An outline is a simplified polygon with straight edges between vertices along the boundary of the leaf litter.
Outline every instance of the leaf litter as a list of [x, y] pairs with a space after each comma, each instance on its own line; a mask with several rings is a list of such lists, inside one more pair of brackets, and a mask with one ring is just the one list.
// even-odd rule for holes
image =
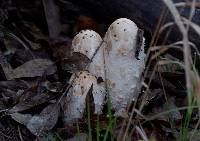
[[[111, 105], [112, 111], [118, 118], [119, 126], [123, 128], [121, 117], [128, 117], [131, 113], [128, 107], [129, 104], [136, 101], [135, 110], [139, 107], [141, 102], [145, 100], [145, 105], [143, 110], [138, 112], [146, 118], [135, 116], [131, 122], [132, 126], [136, 126], [141, 133], [151, 139], [170, 138], [179, 138], [181, 135], [176, 132], [181, 128], [180, 123], [184, 118], [184, 111], [174, 110], [168, 114], [162, 116], [147, 123], [140, 125], [137, 120], [141, 121], [150, 118], [158, 113], [166, 111], [187, 105], [184, 75], [184, 68], [176, 64], [170, 63], [158, 66], [155, 75], [151, 76], [153, 74], [153, 64], [148, 71], [148, 75], [144, 78], [141, 77], [145, 66], [144, 61], [145, 56], [144, 51], [144, 39], [142, 35], [139, 40], [134, 37], [138, 37], [138, 27], [125, 18], [118, 19], [111, 25], [105, 33], [106, 28], [102, 30], [96, 21], [92, 20], [86, 16], [80, 16], [73, 30], [74, 33], [70, 36], [55, 36], [52, 27], [49, 18], [47, 6], [45, 12], [49, 30], [52, 38], [47, 35], [33, 23], [23, 21], [20, 28], [18, 24], [14, 24], [16, 31], [12, 32], [6, 28], [2, 28], [0, 34], [0, 44], [2, 47], [0, 50], [0, 109], [0, 133], [6, 134], [2, 139], [17, 136], [16, 141], [19, 136], [16, 132], [9, 132], [7, 137], [7, 127], [12, 128], [17, 124], [20, 129], [23, 138], [26, 140], [26, 135], [34, 135], [41, 139], [46, 134], [51, 135], [51, 131], [59, 133], [64, 139], [68, 140], [87, 139], [86, 116], [86, 97], [92, 97], [94, 105], [94, 113], [92, 113], [92, 124], [96, 124], [97, 119], [93, 117], [99, 116], [104, 126], [99, 129], [103, 131], [108, 125], [105, 119], [107, 119], [106, 110], [108, 99], [111, 98]], [[76, 128], [77, 124], [83, 127], [79, 136], [76, 131], [71, 130], [71, 138], [62, 135], [57, 129], [58, 125], [63, 128], [71, 126]], [[180, 62], [181, 58], [172, 56], [170, 52], [160, 56], [159, 61], [168, 60]], [[184, 18], [184, 22], [188, 23], [198, 33], [199, 28], [197, 24], [189, 22]], [[191, 129], [189, 134], [191, 134], [195, 140], [199, 136], [195, 130]], [[136, 132], [128, 139], [141, 139], [141, 136]], [[195, 85], [195, 94], [198, 93], [198, 85]], [[138, 44], [138, 48], [129, 48], [134, 46], [134, 44]], [[92, 30], [87, 29], [92, 22]], [[129, 68], [128, 67], [135, 65], [140, 67]], [[147, 91], [148, 97], [142, 95]], [[143, 88], [141, 81], [145, 79]], [[150, 80], [150, 85], [144, 85]], [[59, 30], [65, 30], [60, 27], [59, 22]], [[99, 34], [104, 35], [103, 40]], [[196, 118], [191, 118], [194, 123]], [[140, 94], [141, 86], [143, 91]], [[133, 81], [131, 76], [135, 76]], [[198, 82], [198, 78], [193, 80]], [[51, 139], [56, 139], [53, 135]], [[57, 35], [59, 31], [55, 31]], [[102, 31], [97, 33], [94, 31]], [[199, 114], [192, 113], [197, 116]], [[17, 122], [13, 124], [13, 120]], [[9, 122], [9, 126], [5, 123]], [[98, 127], [94, 126], [94, 130]], [[172, 131], [171, 125], [174, 127]]]

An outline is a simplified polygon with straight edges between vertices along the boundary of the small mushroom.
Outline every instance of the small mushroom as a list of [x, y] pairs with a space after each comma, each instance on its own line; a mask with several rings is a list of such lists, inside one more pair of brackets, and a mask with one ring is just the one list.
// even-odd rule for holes
[[[99, 48], [102, 42], [102, 40], [99, 34], [91, 30], [83, 30], [75, 36], [72, 42], [72, 55], [75, 54], [79, 54], [83, 55], [89, 59], [90, 63], [88, 63], [84, 66], [79, 67], [79, 68], [78, 72], [74, 73], [72, 77], [70, 82], [72, 86], [69, 91], [67, 95], [66, 101], [65, 120], [67, 122], [72, 120], [75, 119], [81, 118], [85, 108], [85, 99], [87, 94], [91, 88], [92, 86], [92, 91], [95, 107], [95, 113], [101, 114], [103, 104], [106, 92], [105, 91], [105, 79], [104, 62], [103, 49]], [[74, 79], [76, 81], [71, 81]]]
[[104, 80], [105, 79], [104, 68], [104, 63], [103, 48], [100, 48], [101, 42], [102, 44], [102, 39], [99, 34], [92, 30], [82, 30], [75, 36], [72, 42], [72, 54], [76, 54], [77, 53], [87, 56], [87, 57], [91, 62], [87, 64], [89, 64], [87, 68], [80, 68], [83, 70], [87, 70], [98, 78], [100, 77]]
[[[102, 39], [99, 34], [92, 30], [82, 30], [74, 37], [72, 41], [71, 52], [71, 57], [70, 57], [64, 61], [64, 62], [62, 65], [63, 69], [72, 71], [73, 72], [80, 71], [84, 69], [85, 71], [86, 66], [92, 61], [95, 63], [91, 63], [90, 67], [92, 67], [92, 69], [94, 72], [96, 67], [91, 65], [93, 64], [97, 64], [95, 65], [97, 66], [101, 65], [103, 61], [103, 56], [102, 51], [104, 50], [97, 51], [100, 52], [96, 54], [96, 52], [102, 42]], [[100, 69], [96, 69], [98, 70]]]
[[64, 112], [65, 119], [64, 119], [66, 123], [71, 123], [80, 118], [81, 118], [85, 109], [85, 104], [86, 97], [90, 89], [92, 88], [93, 98], [94, 96], [95, 110], [96, 112], [100, 112], [102, 107], [102, 103], [104, 100], [104, 96], [105, 90], [104, 85], [99, 85], [95, 76], [94, 76], [90, 73], [87, 71], [80, 71], [78, 72], [73, 74], [70, 80], [71, 85], [72, 85], [67, 94], [67, 96], [65, 100], [64, 109], [65, 109]]
[[139, 60], [135, 57], [136, 52], [137, 40], [138, 28], [136, 24], [130, 20], [125, 18], [120, 18], [113, 22], [108, 29], [106, 34], [104, 38], [104, 42], [101, 48], [104, 48], [105, 57], [106, 73], [106, 82], [108, 90], [108, 93], [111, 99], [112, 108], [115, 110], [115, 116], [127, 116], [126, 110], [128, 103], [132, 100], [137, 97], [140, 81], [141, 76], [145, 66], [144, 60], [145, 56], [144, 51], [144, 39], [143, 41], [141, 49], [138, 56]]
[[87, 68], [82, 68], [82, 70], [86, 70], [97, 78], [98, 85], [103, 89], [100, 91], [94, 88], [93, 99], [94, 97], [95, 109], [95, 113], [101, 113], [101, 108], [103, 104], [104, 98], [106, 93], [105, 92], [105, 74], [104, 61], [103, 48], [100, 48], [102, 41], [102, 39], [99, 34], [92, 30], [82, 30], [75, 36], [72, 42], [72, 47], [73, 53], [79, 53], [83, 54], [89, 58], [91, 62], [89, 63], [88, 64]]
[[102, 39], [99, 34], [92, 30], [83, 30], [81, 31], [76, 35], [72, 41], [72, 51], [73, 53], [77, 52], [85, 55], [90, 59], [91, 59], [99, 45], [101, 44], [102, 40]]

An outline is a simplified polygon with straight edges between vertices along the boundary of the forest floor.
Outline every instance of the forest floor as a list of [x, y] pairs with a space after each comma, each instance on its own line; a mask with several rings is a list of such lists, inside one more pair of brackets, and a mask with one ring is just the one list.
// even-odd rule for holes
[[[199, 8], [200, 2], [194, 0], [191, 2], [182, 2], [174, 4], [171, 0], [163, 0], [173, 20], [169, 23], [164, 23], [165, 15], [161, 14], [158, 23], [156, 30], [152, 33], [144, 33], [150, 35], [146, 39], [145, 45], [146, 61], [146, 66], [141, 79], [142, 88], [137, 99], [127, 107], [129, 117], [125, 118], [116, 117], [108, 99], [103, 109], [103, 114], [99, 115], [93, 113], [94, 110], [93, 99], [89, 97], [86, 101], [86, 107], [83, 118], [72, 124], [67, 124], [63, 121], [64, 117], [62, 106], [63, 102], [63, 98], [69, 89], [69, 81], [72, 74], [64, 65], [72, 63], [67, 59], [70, 55], [71, 46], [73, 37], [79, 32], [84, 29], [91, 29], [103, 36], [111, 23], [100, 22], [92, 17], [88, 14], [81, 13], [77, 14], [77, 7], [67, 3], [72, 12], [65, 15], [61, 12], [61, 8], [65, 7], [63, 0], [60, 0], [58, 5], [51, 0], [37, 0], [33, 2], [21, 0], [17, 2], [13, 0], [3, 0], [0, 4], [0, 141], [90, 141], [94, 140], [99, 141], [130, 141], [134, 140], [143, 141], [179, 140], [184, 141], [196, 141], [200, 140], [200, 107], [200, 94], [199, 59], [200, 55], [199, 51], [199, 45], [192, 43], [189, 39], [189, 29], [193, 29], [199, 37], [200, 35], [200, 25], [195, 24], [191, 20], [196, 8]], [[181, 39], [168, 44], [168, 36], [175, 24], [181, 35]], [[189, 18], [183, 18], [176, 7], [186, 6], [190, 8]], [[60, 22], [60, 17], [67, 19], [67, 22]]]

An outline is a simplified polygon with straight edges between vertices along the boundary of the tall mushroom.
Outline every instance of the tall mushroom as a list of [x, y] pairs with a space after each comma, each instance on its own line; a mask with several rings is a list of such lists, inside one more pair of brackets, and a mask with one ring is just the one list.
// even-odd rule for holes
[[74, 37], [74, 38], [72, 42], [72, 57], [75, 54], [83, 55], [89, 59], [90, 63], [86, 63], [85, 65], [80, 65], [79, 67], [79, 71], [73, 74], [70, 81], [72, 87], [70, 88], [66, 98], [64, 107], [65, 121], [68, 122], [81, 118], [85, 108], [85, 101], [87, 94], [92, 87], [92, 91], [95, 107], [95, 113], [101, 113], [103, 102], [104, 104], [105, 90], [105, 79], [104, 62], [103, 49], [99, 47], [101, 46], [102, 40], [99, 34], [91, 30], [84, 30], [80, 32]]
[[110, 96], [112, 107], [115, 111], [115, 116], [126, 116], [127, 114], [126, 109], [129, 102], [137, 96], [141, 76], [145, 66], [144, 60], [145, 56], [144, 51], [144, 40], [143, 40], [140, 52], [138, 58], [135, 57], [136, 53], [137, 40], [138, 28], [136, 24], [130, 20], [125, 18], [120, 18], [113, 22], [108, 29], [106, 34], [104, 38], [104, 42], [101, 48], [105, 48], [106, 82], [109, 96]]

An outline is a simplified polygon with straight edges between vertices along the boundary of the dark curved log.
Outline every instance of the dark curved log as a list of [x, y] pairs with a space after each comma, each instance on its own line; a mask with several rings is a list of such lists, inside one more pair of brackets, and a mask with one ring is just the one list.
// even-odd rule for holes
[[[79, 9], [81, 13], [83, 12], [87, 13], [95, 18], [100, 21], [103, 21], [109, 24], [116, 18], [125, 17], [129, 18], [137, 23], [139, 26], [141, 28], [152, 33], [153, 33], [157, 25], [159, 19], [163, 10], [165, 10], [165, 14], [167, 11], [167, 9], [162, 0], [60, 0], [62, 3], [67, 2], [75, 6]], [[195, 31], [191, 31], [190, 34], [190, 40], [194, 42], [198, 45], [200, 45], [200, 40], [198, 36], [193, 32]], [[200, 25], [200, 9], [196, 9], [195, 14], [193, 18], [193, 22], [194, 22], [199, 25]], [[182, 16], [188, 17], [188, 16], [190, 12], [190, 6], [179, 9]], [[175, 41], [181, 39], [181, 37], [175, 29], [173, 33], [173, 30], [172, 32], [173, 37], [168, 40]], [[170, 13], [168, 11], [168, 14], [166, 14], [166, 18], [165, 22], [168, 22], [172, 20]], [[183, 0], [174, 0], [174, 2], [180, 2]]]
[[[130, 19], [134, 21], [137, 25], [149, 34], [153, 34], [155, 30], [159, 20], [162, 15], [162, 13], [166, 14], [165, 18], [165, 22], [173, 21], [172, 17], [168, 11], [162, 0], [54, 0], [57, 5], [59, 6], [60, 10], [60, 15], [61, 23], [74, 24], [70, 21], [75, 21], [81, 15], [87, 15], [93, 17], [98, 23], [103, 23], [108, 26], [116, 19], [121, 17], [125, 17]], [[42, 2], [42, 0], [34, 0], [36, 1], [28, 0], [12, 0], [13, 4], [17, 9], [9, 12], [9, 20], [4, 24], [7, 26], [14, 21], [23, 21], [19, 18], [23, 17], [23, 20], [33, 22], [46, 32], [47, 32], [47, 26], [45, 18], [44, 9]], [[181, 40], [181, 36], [178, 31], [176, 27], [174, 27], [167, 41], [170, 42]], [[190, 40], [196, 44], [199, 49], [200, 43], [200, 38], [192, 29], [190, 32]], [[194, 15], [193, 20], [196, 24], [200, 25], [200, 9], [196, 9]], [[190, 10], [190, 6], [184, 7], [179, 9], [182, 16], [188, 17]], [[180, 2], [184, 0], [174, 0], [174, 2]], [[165, 37], [162, 33], [161, 40]]]

